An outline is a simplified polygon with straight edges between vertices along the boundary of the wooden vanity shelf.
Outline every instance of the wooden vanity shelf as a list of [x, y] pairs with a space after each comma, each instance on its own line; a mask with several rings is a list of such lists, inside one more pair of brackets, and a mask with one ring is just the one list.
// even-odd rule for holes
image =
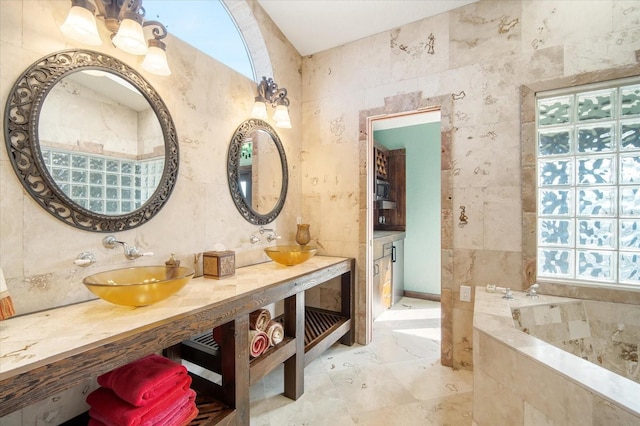
[[[339, 313], [305, 306], [304, 340], [305, 366], [307, 365], [342, 337], [350, 330], [351, 320]], [[213, 338], [211, 330], [199, 334], [182, 343], [180, 354], [181, 358], [216, 373], [221, 374], [221, 348]], [[281, 343], [269, 349], [259, 357], [250, 360], [250, 383], [254, 383], [290, 357], [295, 353], [295, 338], [286, 337]], [[281, 314], [273, 320], [283, 323], [285, 317]]]
[[220, 401], [219, 392], [219, 388], [214, 384], [194, 374], [189, 374], [192, 378], [191, 388], [195, 390], [197, 395], [195, 403], [199, 411], [198, 416], [189, 423], [191, 426], [232, 425], [236, 423], [235, 409], [232, 408]]
[[[199, 277], [192, 279], [187, 288], [168, 301], [132, 311], [100, 300], [94, 300], [19, 317], [3, 322], [3, 342], [0, 346], [0, 358], [4, 360], [0, 374], [0, 417], [22, 409], [81, 383], [89, 377], [95, 377], [152, 353], [162, 353], [173, 361], [188, 360], [220, 375], [219, 384], [192, 373], [192, 387], [197, 393], [196, 403], [200, 413], [191, 425], [250, 425], [250, 385], [283, 363], [284, 396], [295, 400], [304, 394], [304, 367], [339, 339], [346, 345], [354, 344], [353, 307], [355, 260], [351, 258], [315, 256], [303, 264], [285, 270], [271, 262], [238, 268], [234, 277], [227, 279], [229, 284], [218, 289], [209, 279]], [[249, 356], [249, 315], [258, 307], [280, 302], [284, 304], [283, 324], [285, 340], [252, 361]], [[340, 280], [341, 302], [340, 312], [323, 311], [305, 306], [305, 291], [334, 279]], [[93, 333], [78, 339], [75, 331], [66, 327], [70, 317], [79, 322], [81, 330], [101, 330], [101, 326], [112, 317], [127, 315], [127, 321], [116, 321], [107, 332]], [[222, 329], [221, 342], [224, 351], [213, 341], [212, 330], [220, 325]], [[33, 329], [30, 324], [47, 320], [47, 327]], [[80, 424], [86, 424], [86, 414], [79, 416]], [[58, 341], [78, 342], [62, 347]], [[24, 329], [30, 329], [29, 337], [25, 342]], [[167, 316], [167, 306], [171, 306], [174, 314]], [[19, 346], [20, 357], [12, 355]]]

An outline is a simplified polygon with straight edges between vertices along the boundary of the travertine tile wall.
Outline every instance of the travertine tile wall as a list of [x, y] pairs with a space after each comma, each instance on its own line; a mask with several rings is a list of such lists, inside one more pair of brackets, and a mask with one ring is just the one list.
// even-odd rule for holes
[[[195, 254], [212, 249], [217, 242], [237, 251], [237, 266], [268, 260], [261, 251], [269, 243], [250, 244], [249, 237], [258, 229], [244, 220], [235, 207], [229, 194], [226, 175], [227, 147], [237, 126], [249, 117], [257, 84], [169, 34], [167, 44], [172, 76], [162, 77], [141, 73], [155, 88], [166, 103], [175, 123], [180, 146], [180, 169], [177, 184], [168, 203], [151, 222], [139, 228], [117, 234], [117, 238], [155, 253], [155, 257], [138, 259], [135, 264], [164, 262], [173, 251], [186, 265], [194, 265]], [[0, 263], [19, 314], [86, 300], [90, 295], [81, 283], [81, 278], [93, 272], [130, 265], [120, 250], [109, 251], [101, 246], [102, 234], [80, 231], [62, 223], [41, 209], [25, 192], [14, 174], [4, 147], [0, 152]], [[3, 118], [5, 101], [17, 77], [35, 61], [54, 51], [71, 48], [87, 48], [67, 41], [58, 30], [71, 5], [66, 1], [41, 1], [3, 0], [0, 4], [0, 94]], [[285, 241], [294, 241], [296, 218], [300, 213], [300, 140], [302, 133], [300, 57], [258, 5], [250, 5], [269, 51], [262, 56], [270, 56], [275, 72], [274, 79], [288, 88], [293, 129], [278, 129], [289, 162], [289, 191], [283, 212], [273, 225]], [[138, 69], [142, 59], [123, 53], [104, 41], [96, 50], [110, 54]], [[73, 261], [79, 253], [86, 250], [94, 252], [99, 261], [87, 269], [74, 266]], [[101, 24], [102, 40], [110, 39]]]
[[[226, 175], [227, 147], [237, 126], [249, 116], [257, 84], [169, 34], [167, 42], [172, 76], [160, 77], [143, 73], [139, 67], [141, 59], [118, 51], [106, 42], [94, 49], [112, 55], [137, 69], [153, 85], [167, 105], [176, 127], [180, 148], [180, 168], [178, 181], [168, 203], [152, 221], [139, 228], [117, 234], [117, 238], [155, 253], [155, 257], [138, 259], [135, 264], [156, 264], [165, 261], [173, 251], [185, 265], [194, 265], [201, 270], [201, 260], [195, 256], [219, 243], [237, 252], [237, 266], [268, 260], [262, 250], [268, 243], [250, 244], [249, 239], [259, 228], [246, 222], [238, 212], [229, 194]], [[5, 148], [0, 150], [0, 262], [18, 314], [55, 307], [85, 300], [91, 296], [81, 283], [82, 277], [101, 270], [129, 266], [121, 250], [109, 251], [100, 245], [104, 235], [77, 230], [59, 221], [44, 211], [26, 194], [14, 173]], [[1, 0], [0, 5], [0, 97], [3, 118], [5, 101], [17, 77], [35, 61], [55, 51], [72, 48], [87, 48], [64, 40], [59, 28], [69, 10], [70, 2], [39, 0]], [[258, 25], [252, 30], [261, 32], [268, 50], [260, 52], [258, 73], [266, 73], [273, 64], [274, 79], [288, 89], [293, 129], [277, 129], [285, 149], [289, 166], [289, 190], [283, 212], [273, 224], [284, 241], [294, 241], [296, 218], [300, 213], [300, 141], [302, 134], [300, 56], [257, 4], [248, 4]], [[89, 377], [86, 383], [15, 413], [0, 423], [28, 425], [45, 422], [58, 424], [86, 409], [84, 398], [96, 383]], [[74, 266], [73, 259], [84, 250], [93, 251], [99, 261], [87, 269]], [[109, 39], [104, 27], [100, 26], [103, 41]]]
[[[323, 222], [315, 231], [331, 253], [357, 257], [360, 270], [358, 288], [358, 319], [364, 319], [364, 278], [366, 205], [365, 194], [367, 152], [361, 111], [399, 112], [412, 110], [421, 100], [443, 96], [450, 98], [453, 106], [447, 113], [451, 124], [450, 145], [452, 208], [465, 204], [470, 223], [460, 228], [452, 216], [444, 219], [452, 225], [452, 248], [442, 256], [452, 267], [451, 297], [444, 297], [449, 290], [443, 288], [443, 355], [449, 350], [454, 368], [470, 368], [472, 363], [472, 303], [459, 302], [459, 285], [482, 286], [491, 283], [516, 289], [522, 286], [522, 211], [520, 183], [520, 87], [525, 84], [587, 72], [637, 64], [640, 45], [640, 7], [636, 1], [486, 1], [482, 0], [450, 12], [416, 22], [304, 58], [302, 70], [303, 81], [302, 204], [303, 214], [315, 214]], [[385, 111], [386, 98], [405, 95], [407, 103]], [[359, 321], [358, 340], [363, 341], [366, 335], [365, 322]]]

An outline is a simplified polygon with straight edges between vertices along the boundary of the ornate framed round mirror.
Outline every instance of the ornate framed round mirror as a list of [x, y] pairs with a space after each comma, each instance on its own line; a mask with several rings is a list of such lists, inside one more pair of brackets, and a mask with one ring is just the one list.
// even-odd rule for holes
[[252, 224], [261, 225], [267, 224], [276, 219], [283, 207], [286, 197], [288, 185], [288, 169], [286, 157], [283, 146], [275, 130], [267, 122], [257, 119], [249, 119], [240, 124], [232, 137], [228, 152], [227, 173], [230, 192], [235, 205], [243, 217]]
[[165, 205], [174, 187], [178, 174], [179, 157], [176, 130], [166, 105], [152, 86], [136, 71], [117, 59], [99, 52], [73, 49], [55, 53], [38, 60], [21, 75], [10, 92], [5, 111], [5, 142], [13, 168], [24, 187], [37, 203], [56, 218], [74, 227], [88, 231], [113, 232], [134, 228], [148, 222]]

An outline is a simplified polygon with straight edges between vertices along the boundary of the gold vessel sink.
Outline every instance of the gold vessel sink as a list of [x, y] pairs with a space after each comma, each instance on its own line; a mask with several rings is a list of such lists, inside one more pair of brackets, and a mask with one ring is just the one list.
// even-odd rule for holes
[[317, 253], [317, 249], [313, 247], [307, 246], [289, 245], [291, 246], [277, 246], [265, 248], [264, 250], [268, 257], [280, 264], [290, 266], [296, 265], [304, 262], [312, 257]]
[[194, 275], [194, 270], [187, 267], [141, 266], [114, 270], [97, 273], [84, 278], [83, 282], [90, 291], [105, 301], [120, 305], [137, 307], [150, 305], [165, 299], [182, 289]]

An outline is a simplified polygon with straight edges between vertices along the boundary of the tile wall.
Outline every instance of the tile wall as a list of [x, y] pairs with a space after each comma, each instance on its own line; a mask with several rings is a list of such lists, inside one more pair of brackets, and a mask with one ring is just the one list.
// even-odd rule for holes
[[[230, 197], [226, 175], [227, 148], [237, 126], [248, 117], [255, 97], [256, 83], [195, 49], [170, 34], [166, 41], [172, 75], [168, 77], [151, 76], [139, 70], [141, 59], [121, 52], [106, 43], [94, 49], [118, 58], [139, 71], [157, 91], [167, 106], [176, 127], [180, 151], [179, 177], [170, 199], [154, 219], [144, 226], [116, 234], [118, 239], [155, 253], [153, 257], [137, 259], [136, 264], [156, 264], [166, 261], [172, 252], [186, 265], [192, 265], [201, 273], [201, 252], [213, 249], [219, 243], [236, 252], [237, 265], [242, 266], [268, 260], [262, 250], [268, 243], [250, 244], [249, 239], [259, 228], [248, 223], [238, 212]], [[0, 263], [18, 313], [22, 314], [83, 301], [93, 297], [81, 283], [83, 277], [95, 272], [132, 265], [119, 249], [111, 251], [101, 246], [102, 234], [81, 231], [64, 224], [40, 208], [24, 190], [14, 173], [5, 148], [0, 150]], [[59, 29], [70, 7], [68, 1], [26, 0], [2, 0], [0, 4], [0, 93], [2, 117], [7, 97], [15, 81], [24, 70], [39, 59], [55, 51], [73, 48], [87, 48], [65, 40]], [[256, 21], [269, 51], [262, 51], [262, 62], [266, 56], [273, 65], [274, 79], [287, 88], [291, 102], [292, 129], [277, 129], [284, 145], [289, 165], [289, 191], [283, 211], [273, 225], [284, 241], [293, 241], [296, 228], [296, 217], [300, 215], [300, 140], [302, 136], [300, 57], [260, 7], [253, 6]], [[83, 400], [95, 385], [95, 378], [88, 378], [77, 386], [3, 418], [0, 423], [10, 425], [58, 424], [87, 409]], [[73, 261], [82, 251], [93, 251], [98, 261], [87, 269], [74, 266]], [[109, 40], [105, 28], [101, 27], [102, 40]]]
[[[451, 123], [450, 150], [446, 155], [451, 164], [450, 179], [443, 175], [443, 182], [451, 182], [451, 207], [465, 205], [469, 223], [462, 228], [450, 216], [443, 220], [451, 224], [452, 244], [443, 255], [443, 269], [452, 276], [450, 289], [443, 286], [443, 344], [451, 336], [450, 348], [443, 347], [454, 368], [472, 368], [472, 319], [473, 303], [459, 302], [459, 285], [483, 286], [489, 283], [519, 289], [524, 279], [523, 263], [520, 136], [521, 132], [520, 87], [534, 82], [619, 67], [637, 66], [640, 55], [640, 6], [634, 1], [482, 1], [303, 58], [303, 141], [301, 150], [303, 214], [324, 218], [318, 234], [329, 251], [358, 258], [360, 273], [358, 290], [364, 289], [366, 205], [366, 149], [362, 111], [402, 112], [412, 110], [425, 99], [447, 97], [453, 105], [441, 115]], [[388, 99], [400, 96], [406, 100], [387, 110]], [[358, 295], [359, 318], [363, 320], [365, 295]], [[360, 320], [359, 341], [366, 337], [365, 322]], [[349, 164], [359, 164], [360, 173], [353, 169]]]
[[[155, 257], [137, 259], [135, 264], [162, 263], [173, 253], [185, 264], [201, 269], [200, 252], [211, 250], [219, 243], [237, 252], [237, 266], [268, 260], [261, 250], [268, 242], [252, 245], [248, 239], [259, 228], [248, 223], [238, 212], [230, 197], [226, 175], [227, 148], [237, 126], [249, 116], [257, 84], [169, 34], [167, 44], [172, 76], [162, 77], [143, 73], [139, 67], [141, 58], [123, 53], [104, 42], [96, 50], [112, 55], [138, 70], [158, 92], [169, 109], [176, 127], [180, 151], [179, 178], [170, 199], [154, 219], [144, 226], [117, 234], [118, 239], [155, 253]], [[0, 158], [0, 262], [18, 313], [25, 313], [81, 301], [93, 297], [81, 283], [81, 278], [93, 272], [131, 265], [120, 250], [111, 251], [101, 246], [102, 234], [81, 231], [62, 223], [39, 207], [22, 188], [11, 167], [6, 149], [1, 149]], [[69, 9], [69, 2], [7, 0], [0, 2], [0, 94], [3, 117], [5, 100], [18, 76], [29, 66], [42, 57], [55, 51], [72, 48], [86, 48], [65, 39], [58, 29]], [[289, 90], [293, 129], [278, 129], [289, 163], [289, 190], [282, 214], [273, 224], [284, 241], [293, 241], [296, 228], [296, 217], [300, 215], [300, 152], [298, 142], [302, 134], [299, 100], [301, 96], [299, 67], [302, 60], [259, 6], [253, 13], [270, 51], [262, 54], [270, 57], [276, 71], [274, 78]], [[86, 269], [75, 266], [72, 261], [83, 251], [93, 251], [98, 262]], [[108, 40], [105, 27], [101, 26], [102, 40]]]

